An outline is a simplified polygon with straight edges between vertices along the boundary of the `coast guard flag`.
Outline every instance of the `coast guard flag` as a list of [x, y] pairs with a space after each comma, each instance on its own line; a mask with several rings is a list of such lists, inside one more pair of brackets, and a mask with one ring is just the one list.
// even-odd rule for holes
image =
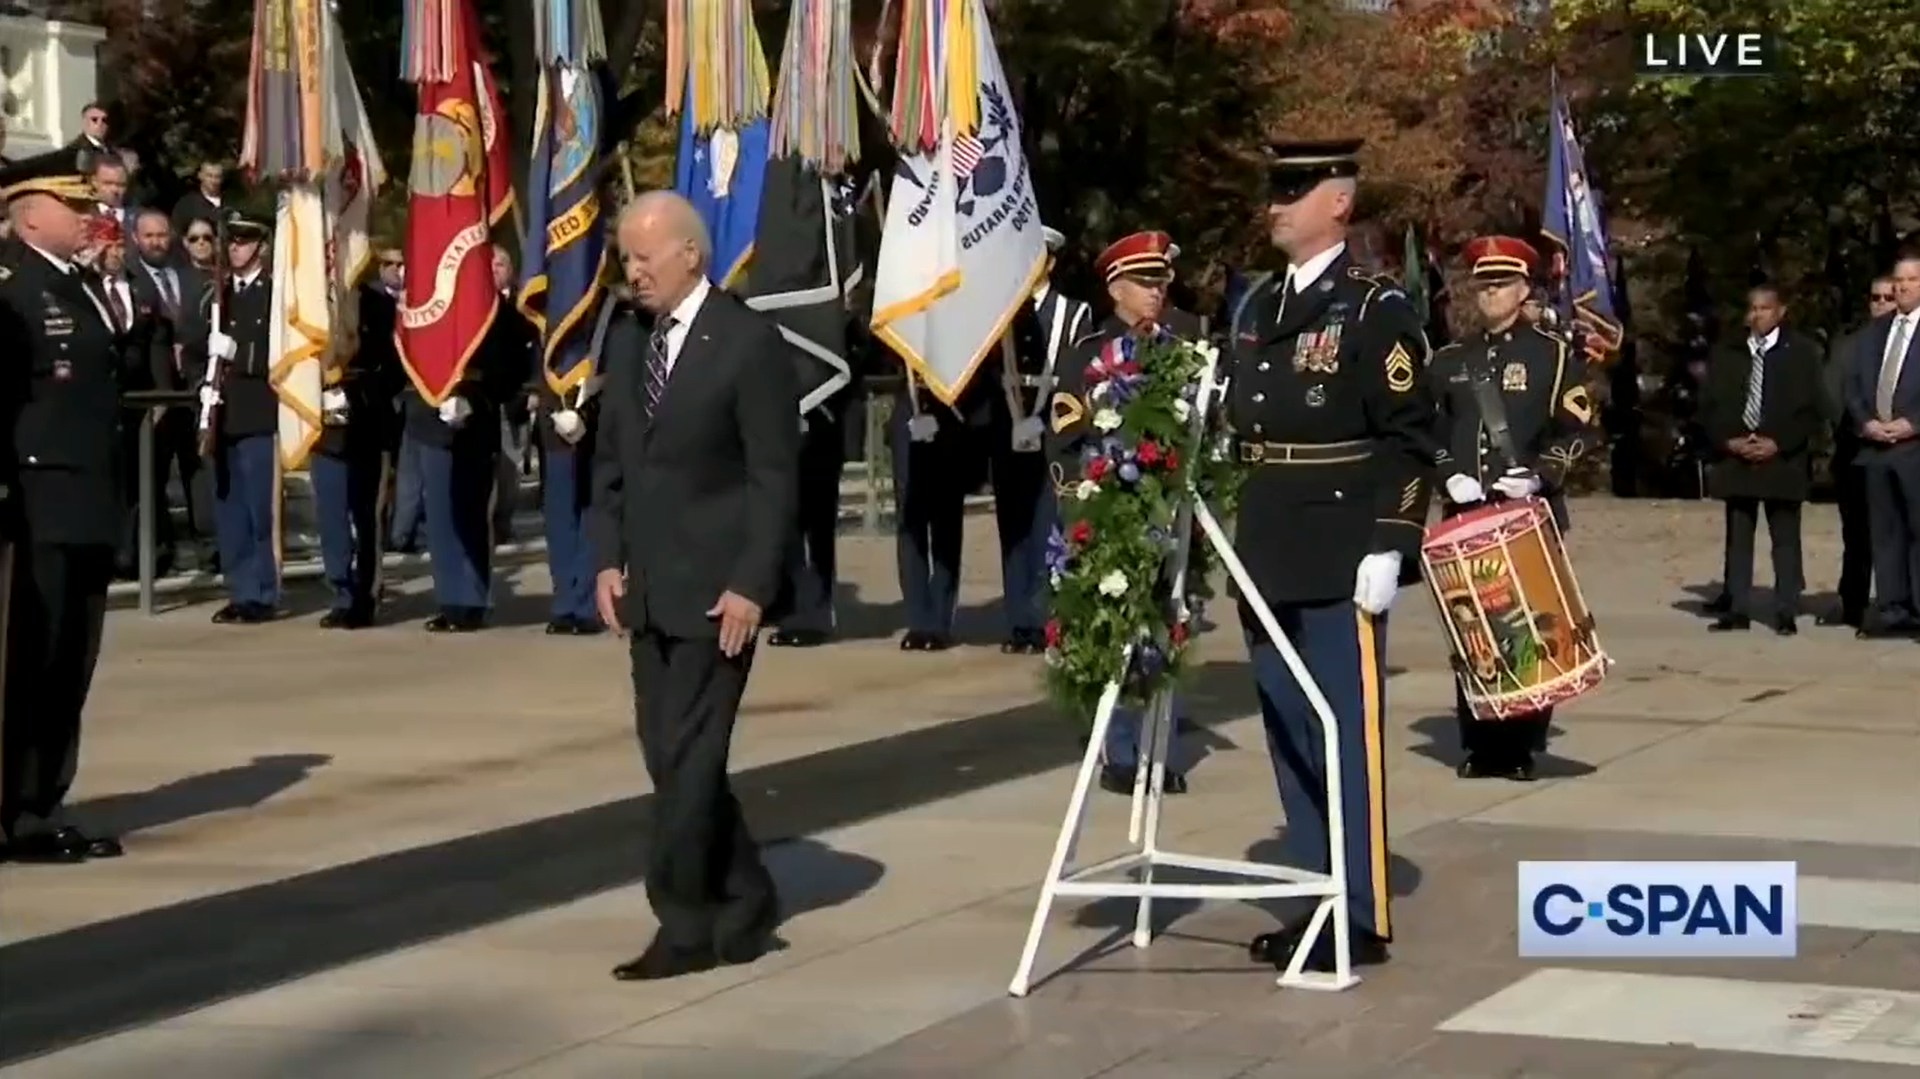
[[1615, 307], [1610, 255], [1598, 195], [1589, 185], [1580, 144], [1556, 78], [1553, 89], [1547, 188], [1542, 211], [1542, 231], [1559, 249], [1562, 279], [1561, 311], [1571, 326], [1575, 320], [1597, 336], [1608, 352], [1618, 349], [1623, 331]]
[[682, 127], [676, 166], [675, 190], [691, 202], [708, 227], [713, 246], [711, 273], [714, 283], [725, 286], [739, 283], [754, 249], [768, 157], [769, 122], [762, 116], [738, 128], [720, 126], [705, 134], [699, 133], [691, 105], [682, 111]]
[[[937, 147], [904, 149], [892, 185], [874, 282], [872, 327], [937, 398], [950, 405], [959, 398], [983, 360], [995, 349], [1017, 311], [1027, 303], [1045, 271], [1046, 246], [1011, 97], [981, 0], [959, 0], [954, 5], [929, 4], [931, 18], [944, 18], [943, 8], [961, 12], [934, 35], [946, 79], [971, 78], [978, 87], [978, 130], [964, 130], [942, 101]], [[947, 31], [973, 35], [970, 43], [950, 40]]]

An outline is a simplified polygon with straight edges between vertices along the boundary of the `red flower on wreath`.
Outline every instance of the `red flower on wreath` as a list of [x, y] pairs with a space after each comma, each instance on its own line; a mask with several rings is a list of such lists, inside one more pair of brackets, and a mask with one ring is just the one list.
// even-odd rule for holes
[[1096, 457], [1087, 463], [1085, 470], [1087, 479], [1096, 483], [1102, 481], [1110, 467], [1110, 462], [1104, 457]]
[[1162, 453], [1160, 447], [1150, 439], [1142, 441], [1137, 448], [1136, 455], [1139, 463], [1142, 467], [1151, 468], [1162, 460]]
[[1188, 640], [1189, 632], [1187, 624], [1182, 621], [1174, 623], [1170, 628], [1169, 633], [1170, 643], [1175, 646], [1181, 646]]
[[1059, 619], [1052, 619], [1047, 622], [1044, 628], [1045, 640], [1048, 648], [1055, 649], [1060, 645], [1062, 637], [1062, 628]]
[[1164, 466], [1165, 470], [1171, 473], [1177, 473], [1180, 468], [1180, 457], [1177, 449], [1169, 448], [1166, 452], [1164, 459]]
[[1068, 534], [1069, 541], [1075, 545], [1083, 547], [1090, 542], [1093, 536], [1093, 528], [1090, 522], [1083, 520], [1074, 523]]

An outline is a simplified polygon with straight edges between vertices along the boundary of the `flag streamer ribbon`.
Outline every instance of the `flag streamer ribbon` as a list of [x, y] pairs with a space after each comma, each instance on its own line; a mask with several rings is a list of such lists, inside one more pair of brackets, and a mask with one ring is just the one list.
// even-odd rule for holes
[[599, 0], [532, 0], [534, 7], [535, 53], [543, 69], [559, 66], [584, 67], [607, 59], [604, 32], [601, 22]]
[[668, 57], [665, 107], [670, 116], [689, 110], [695, 131], [703, 136], [717, 128], [734, 129], [767, 117], [770, 83], [768, 64], [753, 17], [750, 0], [670, 0], [667, 11]]
[[457, 60], [456, 54], [459, 31], [457, 6], [441, 0], [408, 0], [403, 13], [401, 79], [414, 83], [444, 83], [454, 78]]
[[256, 0], [247, 110], [240, 165], [263, 178], [308, 178], [319, 174], [342, 150], [337, 125], [330, 125], [332, 75], [327, 62], [327, 26], [333, 19], [321, 0]]
[[859, 156], [856, 103], [852, 82], [856, 65], [851, 32], [851, 0], [798, 0], [792, 8], [773, 97], [770, 136], [771, 157], [796, 155], [825, 175], [839, 175]]

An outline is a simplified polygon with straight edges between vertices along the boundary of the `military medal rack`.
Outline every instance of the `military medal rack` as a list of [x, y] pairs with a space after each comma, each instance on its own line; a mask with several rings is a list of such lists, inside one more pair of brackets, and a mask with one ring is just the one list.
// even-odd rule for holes
[[[1153, 939], [1152, 907], [1155, 899], [1228, 900], [1317, 899], [1304, 940], [1310, 944], [1323, 932], [1332, 932], [1336, 968], [1330, 973], [1303, 970], [1309, 946], [1298, 947], [1276, 984], [1290, 988], [1340, 992], [1360, 982], [1352, 969], [1339, 742], [1331, 707], [1233, 549], [1232, 540], [1198, 495], [1190, 491], [1174, 532], [1182, 538], [1163, 570], [1174, 582], [1174, 595], [1182, 598], [1195, 522], [1308, 700], [1320, 723], [1326, 763], [1330, 872], [1324, 873], [1279, 864], [1174, 853], [1160, 847], [1167, 766], [1174, 722], [1172, 687], [1155, 694], [1142, 717], [1140, 758], [1131, 799], [1128, 847], [1122, 854], [1079, 867], [1075, 862], [1106, 737], [1123, 692], [1120, 682], [1109, 682], [1097, 705], [1087, 747], [1076, 776], [1009, 993], [1024, 998], [1033, 986], [1034, 967], [1056, 902], [1063, 897], [1136, 899], [1132, 945], [1144, 949]], [[1205, 453], [1209, 410], [1224, 400], [1225, 383], [1216, 379], [1217, 359], [1204, 370], [1194, 410], [1191, 445]], [[1162, 869], [1216, 879], [1162, 880]], [[1126, 672], [1132, 659], [1130, 647], [1119, 669]]]

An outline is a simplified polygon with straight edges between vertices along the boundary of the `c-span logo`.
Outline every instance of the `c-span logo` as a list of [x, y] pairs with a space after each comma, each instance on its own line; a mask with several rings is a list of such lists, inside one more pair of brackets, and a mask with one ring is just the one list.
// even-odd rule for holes
[[1686, 76], [1746, 76], [1770, 74], [1777, 69], [1780, 53], [1773, 35], [1759, 32], [1722, 32], [1708, 33], [1646, 32], [1636, 35], [1635, 73], [1643, 77]]
[[1530, 958], [1728, 958], [1793, 957], [1797, 951], [1796, 862], [1585, 862], [1520, 862], [1518, 868], [1519, 955]]

